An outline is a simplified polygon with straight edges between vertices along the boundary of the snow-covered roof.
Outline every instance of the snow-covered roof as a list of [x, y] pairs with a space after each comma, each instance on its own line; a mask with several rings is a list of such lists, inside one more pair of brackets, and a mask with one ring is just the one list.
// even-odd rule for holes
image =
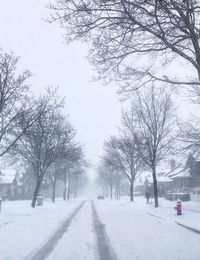
[[172, 179], [179, 177], [191, 177], [191, 175], [189, 169], [189, 168], [185, 169], [184, 169], [177, 173], [171, 176]]
[[187, 167], [183, 164], [179, 164], [177, 167], [170, 171], [166, 174], [163, 176], [167, 176], [173, 179], [173, 178], [178, 177], [190, 177], [191, 175], [189, 169], [189, 167]]
[[[144, 171], [138, 179], [136, 179], [135, 186], [137, 186], [144, 185], [147, 179], [149, 183], [153, 183], [152, 175], [151, 171]], [[157, 182], [161, 183], [172, 182], [172, 179], [170, 177], [166, 176], [157, 176]]]
[[181, 171], [185, 169], [185, 166], [182, 164], [177, 165], [174, 169], [173, 169], [165, 173], [164, 176], [169, 176], [170, 177], [177, 174]]
[[17, 175], [6, 175], [2, 176], [1, 174], [0, 179], [0, 184], [12, 184], [16, 176]]
[[[172, 179], [166, 176], [157, 176], [157, 182], [160, 183], [172, 182]], [[153, 183], [153, 178], [151, 177], [147, 177], [147, 179], [149, 183]]]
[[[185, 163], [179, 163], [174, 169], [170, 170], [170, 164], [165, 162], [164, 162], [156, 167], [157, 177], [157, 182], [162, 183], [172, 182], [175, 177], [188, 177], [192, 176], [190, 174], [189, 168], [186, 168]], [[137, 180], [136, 179], [135, 186], [137, 186], [144, 185], [146, 180], [148, 180], [149, 183], [153, 183], [152, 175], [151, 170], [145, 170]]]
[[6, 168], [0, 176], [0, 184], [12, 184], [15, 179], [17, 175], [16, 169], [10, 168]]
[[9, 176], [16, 176], [16, 169], [10, 168], [6, 168], [4, 171], [4, 175]]

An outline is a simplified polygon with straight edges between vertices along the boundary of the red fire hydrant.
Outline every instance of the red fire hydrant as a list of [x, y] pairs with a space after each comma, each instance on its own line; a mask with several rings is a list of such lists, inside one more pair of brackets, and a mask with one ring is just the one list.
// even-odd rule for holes
[[179, 200], [178, 198], [177, 203], [175, 208], [177, 212], [177, 215], [182, 215], [182, 206], [180, 198]]

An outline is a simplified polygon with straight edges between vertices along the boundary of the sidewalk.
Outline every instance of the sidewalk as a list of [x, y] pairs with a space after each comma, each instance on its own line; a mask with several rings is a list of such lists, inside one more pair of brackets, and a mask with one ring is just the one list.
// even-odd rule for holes
[[127, 206], [133, 209], [133, 210], [136, 209], [153, 217], [158, 217], [164, 220], [169, 221], [175, 222], [188, 227], [196, 230], [200, 232], [200, 202], [194, 202], [190, 201], [186, 202], [182, 202], [182, 211], [183, 215], [179, 216], [177, 216], [176, 211], [174, 208], [176, 205], [176, 201], [169, 201], [163, 198], [159, 198], [159, 207], [157, 208], [154, 207], [154, 203], [153, 199], [151, 204], [146, 204], [146, 199], [143, 197], [135, 197], [135, 201], [132, 203], [128, 201], [128, 198], [124, 198], [120, 201], [120, 205], [123, 206]]
[[153, 203], [147, 205], [144, 197], [136, 197], [134, 202], [129, 202], [128, 196], [120, 201], [108, 200], [100, 201], [96, 200], [95, 204], [99, 218], [104, 225], [107, 234], [119, 260], [130, 260], [134, 259], [147, 260], [151, 259], [174, 260], [195, 260], [200, 259], [199, 240], [199, 236], [200, 235], [177, 224], [175, 221], [178, 221], [191, 226], [197, 227], [197, 220], [199, 220], [200, 214], [188, 211], [183, 211], [183, 216], [177, 216], [174, 207], [174, 202], [169, 202], [164, 200], [160, 200], [160, 207], [155, 209]]

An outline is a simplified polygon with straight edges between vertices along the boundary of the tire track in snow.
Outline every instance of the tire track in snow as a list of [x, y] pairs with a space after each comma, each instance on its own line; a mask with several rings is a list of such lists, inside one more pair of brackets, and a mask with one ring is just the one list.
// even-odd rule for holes
[[150, 213], [146, 213], [146, 214], [160, 219], [165, 220], [167, 219], [164, 218]]
[[117, 258], [112, 248], [108, 237], [105, 230], [105, 226], [100, 220], [96, 210], [93, 202], [91, 200], [92, 207], [93, 221], [96, 233], [97, 238], [97, 242], [99, 254], [99, 259], [102, 260], [117, 260]]
[[56, 246], [56, 247], [48, 257], [47, 260], [99, 260], [99, 257], [95, 229], [93, 223], [92, 209], [90, 201], [86, 201], [84, 205], [78, 214], [74, 218], [68, 230], [60, 240]]
[[32, 257], [28, 257], [27, 260], [41, 260], [46, 259], [49, 255], [54, 249], [59, 240], [61, 239], [66, 232], [72, 221], [77, 214], [83, 206], [85, 202], [85, 201], [79, 205], [61, 225], [49, 239]]

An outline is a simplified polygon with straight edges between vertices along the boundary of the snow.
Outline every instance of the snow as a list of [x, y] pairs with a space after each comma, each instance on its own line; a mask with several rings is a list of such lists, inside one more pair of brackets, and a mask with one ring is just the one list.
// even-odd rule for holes
[[[109, 200], [93, 200], [97, 213], [109, 240], [109, 245], [112, 249], [118, 260], [155, 260], [195, 260], [200, 259], [200, 249], [199, 247], [200, 235], [177, 224], [178, 223], [200, 230], [200, 202], [182, 202], [183, 210], [183, 216], [177, 216], [175, 208], [176, 202], [163, 199], [159, 200], [160, 207], [155, 209], [153, 204], [146, 204], [145, 197], [135, 197], [135, 201], [132, 204], [127, 197], [122, 197], [121, 201]], [[33, 209], [30, 206], [30, 201], [3, 201], [2, 210], [0, 214], [0, 235], [1, 239], [0, 248], [0, 260], [12, 260], [31, 259], [49, 240], [78, 206], [86, 199], [81, 198], [68, 201], [57, 200], [55, 204], [45, 199], [44, 206]], [[87, 200], [75, 216], [63, 236], [60, 236], [58, 242], [54, 247], [46, 259], [51, 260], [57, 259], [62, 260], [66, 259], [73, 260], [95, 260], [99, 259], [99, 255], [97, 243], [97, 236], [95, 230], [91, 204], [91, 200]]]
[[12, 184], [16, 176], [14, 175], [7, 175], [5, 176], [1, 175], [0, 178], [0, 184]]
[[[152, 184], [153, 182], [152, 174], [151, 171], [144, 171], [138, 179], [136, 179], [135, 186], [137, 186], [144, 185], [147, 180], [148, 180], [148, 182]], [[165, 183], [169, 182], [167, 183], [174, 181], [168, 176], [157, 176], [157, 182], [160, 183]]]
[[1, 239], [0, 248], [0, 260], [20, 260], [26, 257], [29, 259], [28, 255], [38, 250], [41, 246], [54, 232], [66, 217], [80, 204], [80, 200], [65, 201], [58, 201], [54, 204], [50, 201], [45, 201], [43, 207], [37, 207], [34, 209], [30, 207], [30, 201], [3, 201], [2, 206], [2, 211], [0, 214], [0, 235]]
[[[169, 202], [162, 199], [160, 208], [154, 208], [152, 204], [146, 206], [144, 198], [137, 197], [135, 203], [128, 202], [127, 199], [121, 202], [109, 201], [104, 202], [100, 201], [95, 202], [99, 216], [102, 221], [106, 226], [106, 230], [119, 260], [130, 260], [134, 259], [147, 260], [153, 259], [162, 260], [166, 260], [170, 259], [177, 260], [195, 260], [200, 259], [200, 252], [199, 243], [200, 239], [199, 235], [177, 225], [174, 221], [186, 224], [200, 228], [199, 219], [200, 213], [185, 211], [183, 216], [177, 216], [174, 207], [174, 202]], [[195, 203], [190, 203], [183, 208], [194, 209], [195, 207]], [[198, 203], [198, 210], [200, 207]]]
[[[157, 176], [157, 182], [160, 183], [172, 182], [172, 179], [168, 178], [170, 177], [164, 176]], [[149, 182], [149, 183], [153, 184], [153, 178], [151, 177], [147, 177], [147, 178]]]
[[65, 260], [67, 259], [72, 260], [91, 260], [98, 259], [97, 250], [97, 245], [93, 223], [91, 208], [91, 204], [88, 200], [85, 204], [81, 210], [77, 215], [71, 225], [68, 231], [60, 241], [52, 253], [46, 260], [56, 260], [54, 259]]

